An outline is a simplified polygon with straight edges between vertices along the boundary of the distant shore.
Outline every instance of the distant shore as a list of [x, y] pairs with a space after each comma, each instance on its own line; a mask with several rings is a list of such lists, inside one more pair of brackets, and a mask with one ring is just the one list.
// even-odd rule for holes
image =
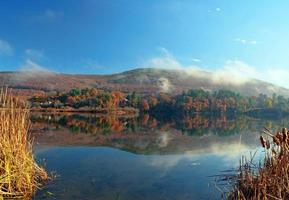
[[120, 108], [114, 109], [96, 108], [82, 108], [78, 109], [72, 108], [31, 108], [30, 111], [32, 112], [36, 112], [55, 113], [87, 113], [102, 114], [106, 114], [125, 115], [137, 115], [139, 114], [139, 110], [134, 108]]

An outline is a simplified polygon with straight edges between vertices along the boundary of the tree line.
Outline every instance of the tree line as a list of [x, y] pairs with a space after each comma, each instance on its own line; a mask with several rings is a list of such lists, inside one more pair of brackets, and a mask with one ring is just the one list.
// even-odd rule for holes
[[235, 92], [227, 90], [220, 90], [212, 92], [207, 91], [200, 89], [193, 89], [195, 90], [190, 90], [177, 95], [172, 95], [165, 93], [160, 93], [157, 95], [149, 95], [143, 98], [142, 103], [142, 109], [147, 110], [153, 112], [174, 112], [186, 114], [197, 113], [239, 113], [256, 112], [261, 110], [270, 112], [277, 111], [281, 113], [289, 113], [289, 98], [284, 98], [286, 97], [280, 95], [274, 94], [270, 96], [263, 94], [259, 94], [255, 96], [245, 96]]
[[126, 107], [139, 109], [143, 113], [178, 113], [182, 114], [203, 113], [239, 113], [252, 112], [261, 110], [274, 111], [278, 111], [284, 113], [289, 113], [289, 98], [275, 94], [271, 95], [259, 94], [255, 96], [246, 96], [227, 90], [220, 90], [212, 92], [206, 91], [202, 89], [192, 89], [176, 95], [167, 93], [149, 94], [145, 95], [134, 92], [129, 93], [125, 93], [118, 91], [109, 91], [97, 89], [96, 88], [84, 89], [75, 88], [67, 92], [59, 93], [59, 92], [49, 95], [40, 95], [32, 97], [30, 100], [31, 107], [38, 108], [73, 108], [77, 109], [82, 108], [86, 108], [117, 109]]

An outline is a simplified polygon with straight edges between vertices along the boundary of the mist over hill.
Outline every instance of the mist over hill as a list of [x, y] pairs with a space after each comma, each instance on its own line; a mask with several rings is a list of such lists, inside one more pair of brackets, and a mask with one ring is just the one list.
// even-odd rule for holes
[[209, 91], [213, 91], [221, 89], [227, 89], [245, 95], [257, 95], [260, 93], [270, 95], [274, 93], [289, 96], [289, 89], [283, 88], [270, 83], [255, 79], [238, 80], [236, 77], [224, 76], [216, 76], [214, 73], [200, 70], [195, 71], [175, 70], [148, 68], [137, 69], [109, 75], [83, 75], [61, 74], [44, 71], [32, 71], [10, 72], [0, 72], [0, 82], [2, 86], [7, 86], [15, 90], [29, 93], [55, 91], [67, 91], [76, 87], [81, 88], [94, 87], [111, 90], [119, 90], [125, 92], [130, 92], [135, 91], [141, 93], [151, 93], [166, 92], [174, 94], [177, 94], [190, 89], [203, 89]]

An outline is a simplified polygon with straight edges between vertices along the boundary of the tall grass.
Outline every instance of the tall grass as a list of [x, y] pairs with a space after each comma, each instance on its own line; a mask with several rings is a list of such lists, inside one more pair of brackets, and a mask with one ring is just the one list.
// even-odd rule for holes
[[29, 138], [28, 132], [29, 128], [29, 110], [24, 103], [11, 96], [10, 92], [2, 89], [0, 92], [0, 199], [13, 198], [30, 199], [38, 188], [39, 188], [44, 181], [48, 180], [48, 175], [42, 167], [38, 166], [33, 155], [32, 142]]
[[265, 132], [269, 137], [269, 139], [265, 139], [262, 135], [260, 138], [261, 145], [266, 149], [266, 154], [264, 160], [257, 165], [250, 161], [248, 161], [241, 163], [238, 174], [235, 179], [233, 191], [228, 195], [228, 199], [252, 200], [250, 199], [263, 200], [270, 199], [274, 200], [289, 199], [289, 134], [288, 129], [284, 128], [281, 130], [274, 134], [272, 134], [269, 130], [265, 130]]

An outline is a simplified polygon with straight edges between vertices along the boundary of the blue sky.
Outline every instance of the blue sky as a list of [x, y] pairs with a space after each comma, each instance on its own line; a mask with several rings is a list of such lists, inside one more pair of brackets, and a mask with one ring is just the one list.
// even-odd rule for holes
[[[83, 0], [28, 0], [24, 1], [16, 0], [1, 0], [0, 5], [0, 70], [17, 70], [32, 67], [44, 68], [51, 71], [66, 73], [97, 74], [103, 74], [119, 72], [140, 67], [187, 68], [196, 68], [221, 73], [229, 71], [255, 77], [289, 87], [289, 81], [285, 81], [289, 70], [289, 2], [268, 0], [260, 1], [240, 0], [236, 1], [218, 0]], [[284, 80], [279, 81], [280, 75]]]

